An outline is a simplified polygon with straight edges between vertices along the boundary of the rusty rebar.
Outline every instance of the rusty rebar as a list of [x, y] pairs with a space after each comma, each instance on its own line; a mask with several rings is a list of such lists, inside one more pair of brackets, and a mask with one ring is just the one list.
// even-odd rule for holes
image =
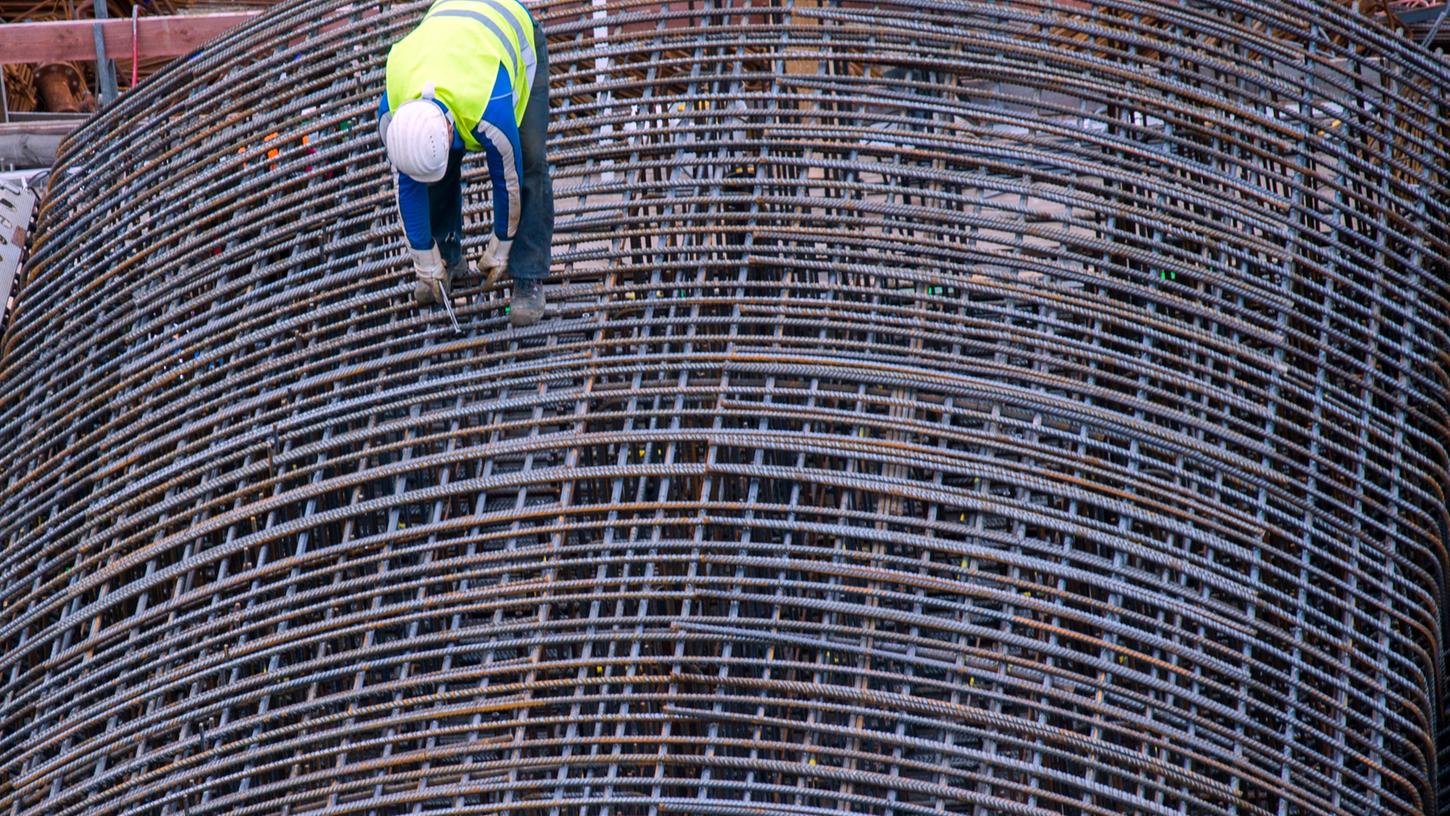
[[[1450, 323], [1450, 70], [1435, 56], [1341, 6], [1295, 0], [991, 4], [948, 0], [539, 3], [530, 7], [549, 36], [557, 225], [549, 318], [525, 330], [507, 325], [507, 283], [460, 282], [457, 337], [440, 311], [415, 309], [374, 113], [387, 48], [419, 19], [425, 3], [290, 2], [154, 76], [79, 130], [56, 165], [0, 360], [0, 428], [9, 442], [0, 500], [0, 812], [8, 814], [604, 813], [1431, 814], [1442, 806], [1447, 453]], [[480, 251], [492, 219], [482, 163], [468, 163], [467, 251]]]

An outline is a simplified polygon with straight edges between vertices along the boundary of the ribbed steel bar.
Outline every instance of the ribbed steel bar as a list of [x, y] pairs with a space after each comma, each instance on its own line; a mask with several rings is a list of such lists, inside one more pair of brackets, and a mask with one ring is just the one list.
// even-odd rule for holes
[[[415, 309], [374, 113], [387, 47], [419, 20], [426, 3], [289, 2], [156, 75], [80, 129], [55, 167], [0, 358], [0, 547], [0, 814], [478, 814], [1432, 814], [1444, 811], [1447, 431], [1450, 427], [1450, 68], [1430, 53], [1342, 6], [1302, 1], [961, 3], [953, 0], [550, 0], [530, 6], [549, 37], [557, 226], [549, 318], [525, 330], [508, 326], [506, 287], [463, 281], [454, 300], [463, 335], [439, 312]], [[467, 250], [479, 251], [492, 217], [482, 163], [468, 164]]]

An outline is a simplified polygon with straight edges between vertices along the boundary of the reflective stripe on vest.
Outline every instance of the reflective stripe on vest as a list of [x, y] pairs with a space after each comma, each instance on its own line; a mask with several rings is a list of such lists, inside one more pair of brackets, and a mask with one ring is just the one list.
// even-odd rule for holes
[[437, 97], [455, 116], [458, 135], [468, 150], [482, 149], [473, 134], [486, 110], [500, 69], [506, 72], [513, 89], [513, 111], [516, 124], [520, 123], [527, 103], [536, 61], [533, 38], [533, 23], [526, 10], [514, 0], [438, 0], [414, 30], [395, 44], [389, 52], [386, 76], [389, 110], [395, 110], [404, 103], [420, 97], [425, 86], [433, 83]]
[[[512, 80], [521, 75], [526, 76], [525, 87], [531, 88], [537, 64], [537, 58], [533, 37], [533, 23], [526, 10], [519, 4], [510, 0], [437, 0], [430, 9], [425, 19], [437, 16], [465, 17], [482, 23], [503, 43], [517, 70], [509, 72]], [[499, 28], [494, 20], [477, 7], [486, 8], [496, 13], [512, 30], [520, 51], [515, 51], [512, 43]]]

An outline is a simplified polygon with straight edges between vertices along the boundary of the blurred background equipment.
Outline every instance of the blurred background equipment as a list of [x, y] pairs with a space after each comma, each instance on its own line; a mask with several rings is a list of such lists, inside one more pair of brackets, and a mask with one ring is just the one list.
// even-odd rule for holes
[[0, 171], [16, 167], [47, 167], [55, 155], [57, 123], [66, 123], [61, 133], [68, 132], [99, 106], [132, 89], [181, 54], [185, 54], [274, 4], [275, 0], [208, 2], [201, 0], [146, 0], [135, 2], [89, 0], [0, 0], [0, 149]]
[[1394, 17], [1396, 22], [1404, 28], [1412, 39], [1426, 46], [1442, 48], [1450, 44], [1450, 6], [1445, 0], [1392, 0], [1386, 4], [1386, 13]]

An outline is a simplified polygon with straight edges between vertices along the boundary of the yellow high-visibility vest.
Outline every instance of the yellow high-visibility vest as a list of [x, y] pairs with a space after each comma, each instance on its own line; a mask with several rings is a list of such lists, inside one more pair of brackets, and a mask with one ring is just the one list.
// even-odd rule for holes
[[537, 62], [532, 21], [527, 10], [516, 0], [437, 0], [414, 30], [391, 47], [386, 64], [386, 90], [389, 110], [395, 111], [405, 102], [422, 97], [426, 86], [433, 85], [435, 97], [452, 112], [456, 130], [469, 151], [482, 149], [472, 134], [486, 110], [499, 70], [506, 70], [514, 92], [514, 123], [521, 124]]

